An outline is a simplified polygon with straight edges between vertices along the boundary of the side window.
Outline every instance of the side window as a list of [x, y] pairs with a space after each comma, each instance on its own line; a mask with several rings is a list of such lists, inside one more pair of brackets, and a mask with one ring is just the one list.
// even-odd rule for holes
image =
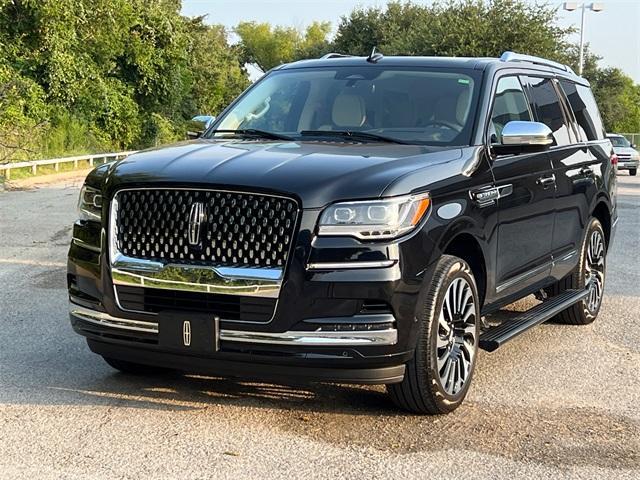
[[574, 113], [582, 138], [589, 140], [596, 140], [604, 138], [604, 131], [598, 109], [595, 100], [591, 91], [588, 87], [576, 84], [568, 80], [561, 80], [560, 83], [565, 94]]
[[551, 129], [557, 145], [569, 145], [571, 142], [568, 126], [557, 94], [551, 79], [547, 78], [525, 77], [528, 85], [532, 100], [537, 121], [544, 123]]
[[491, 117], [490, 132], [491, 143], [500, 143], [502, 130], [507, 123], [511, 121], [531, 121], [532, 119], [527, 100], [519, 80], [516, 76], [502, 77], [498, 82], [495, 95], [492, 113]]

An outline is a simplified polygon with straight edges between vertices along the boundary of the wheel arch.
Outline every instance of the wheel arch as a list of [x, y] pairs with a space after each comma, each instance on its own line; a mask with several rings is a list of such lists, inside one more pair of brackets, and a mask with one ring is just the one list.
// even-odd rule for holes
[[453, 234], [441, 248], [442, 254], [447, 254], [456, 256], [466, 261], [469, 265], [473, 273], [477, 286], [481, 307], [486, 297], [487, 285], [487, 267], [486, 256], [479, 240], [469, 230], [464, 230]]
[[612, 218], [610, 210], [608, 205], [604, 198], [600, 198], [595, 205], [592, 210], [591, 215], [600, 221], [602, 225], [605, 235], [606, 244], [608, 249], [610, 244], [612, 225]]

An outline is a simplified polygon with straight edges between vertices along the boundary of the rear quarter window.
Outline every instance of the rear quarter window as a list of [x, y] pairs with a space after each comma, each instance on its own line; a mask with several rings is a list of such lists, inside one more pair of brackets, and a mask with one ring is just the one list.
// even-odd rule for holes
[[588, 140], [599, 140], [604, 138], [604, 130], [598, 108], [590, 88], [572, 82], [568, 80], [560, 80], [560, 84], [565, 94], [574, 113], [581, 135]]

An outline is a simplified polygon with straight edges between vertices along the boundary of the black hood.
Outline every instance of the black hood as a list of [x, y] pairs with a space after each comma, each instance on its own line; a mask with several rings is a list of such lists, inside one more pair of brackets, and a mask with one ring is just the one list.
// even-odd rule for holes
[[300, 142], [215, 141], [201, 139], [168, 147], [144, 151], [117, 162], [111, 166], [107, 179], [108, 189], [142, 185], [150, 183], [191, 186], [228, 187], [246, 190], [284, 193], [298, 197], [305, 208], [320, 208], [331, 202], [342, 199], [374, 198], [383, 195], [396, 195], [410, 192], [394, 191], [393, 184], [418, 170], [422, 171], [422, 185], [441, 179], [442, 175], [429, 175], [434, 166], [449, 163], [445, 177], [460, 172], [463, 162], [461, 148], [439, 149], [434, 147], [380, 143]]

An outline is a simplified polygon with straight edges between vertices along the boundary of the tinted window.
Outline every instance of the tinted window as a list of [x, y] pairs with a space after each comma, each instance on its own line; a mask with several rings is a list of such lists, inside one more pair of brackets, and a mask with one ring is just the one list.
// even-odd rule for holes
[[[481, 73], [469, 69], [461, 70], [438, 68], [386, 68], [382, 66], [360, 67], [340, 67], [286, 69], [270, 73], [254, 85], [216, 124], [216, 129], [258, 129], [287, 135], [293, 138], [309, 138], [309, 131], [357, 131], [374, 133], [409, 143], [440, 145], [470, 145]], [[212, 132], [211, 136], [223, 136], [226, 134]]]
[[594, 98], [590, 89], [587, 87], [579, 85], [567, 80], [561, 80], [560, 83], [568, 99], [570, 105], [574, 112], [578, 126], [583, 138], [590, 140], [603, 139], [603, 128], [598, 109]]
[[615, 148], [616, 147], [630, 147], [631, 143], [624, 137], [618, 136], [610, 136], [609, 139]]
[[492, 143], [500, 143], [502, 131], [505, 125], [511, 121], [531, 121], [532, 119], [526, 98], [521, 85], [517, 77], [513, 76], [509, 77], [504, 77], [499, 80], [496, 90], [491, 119], [490, 134]]
[[557, 145], [567, 145], [571, 143], [569, 134], [569, 130], [560, 104], [559, 99], [551, 79], [545, 78], [526, 77], [532, 100], [537, 121], [544, 123], [551, 129]]

